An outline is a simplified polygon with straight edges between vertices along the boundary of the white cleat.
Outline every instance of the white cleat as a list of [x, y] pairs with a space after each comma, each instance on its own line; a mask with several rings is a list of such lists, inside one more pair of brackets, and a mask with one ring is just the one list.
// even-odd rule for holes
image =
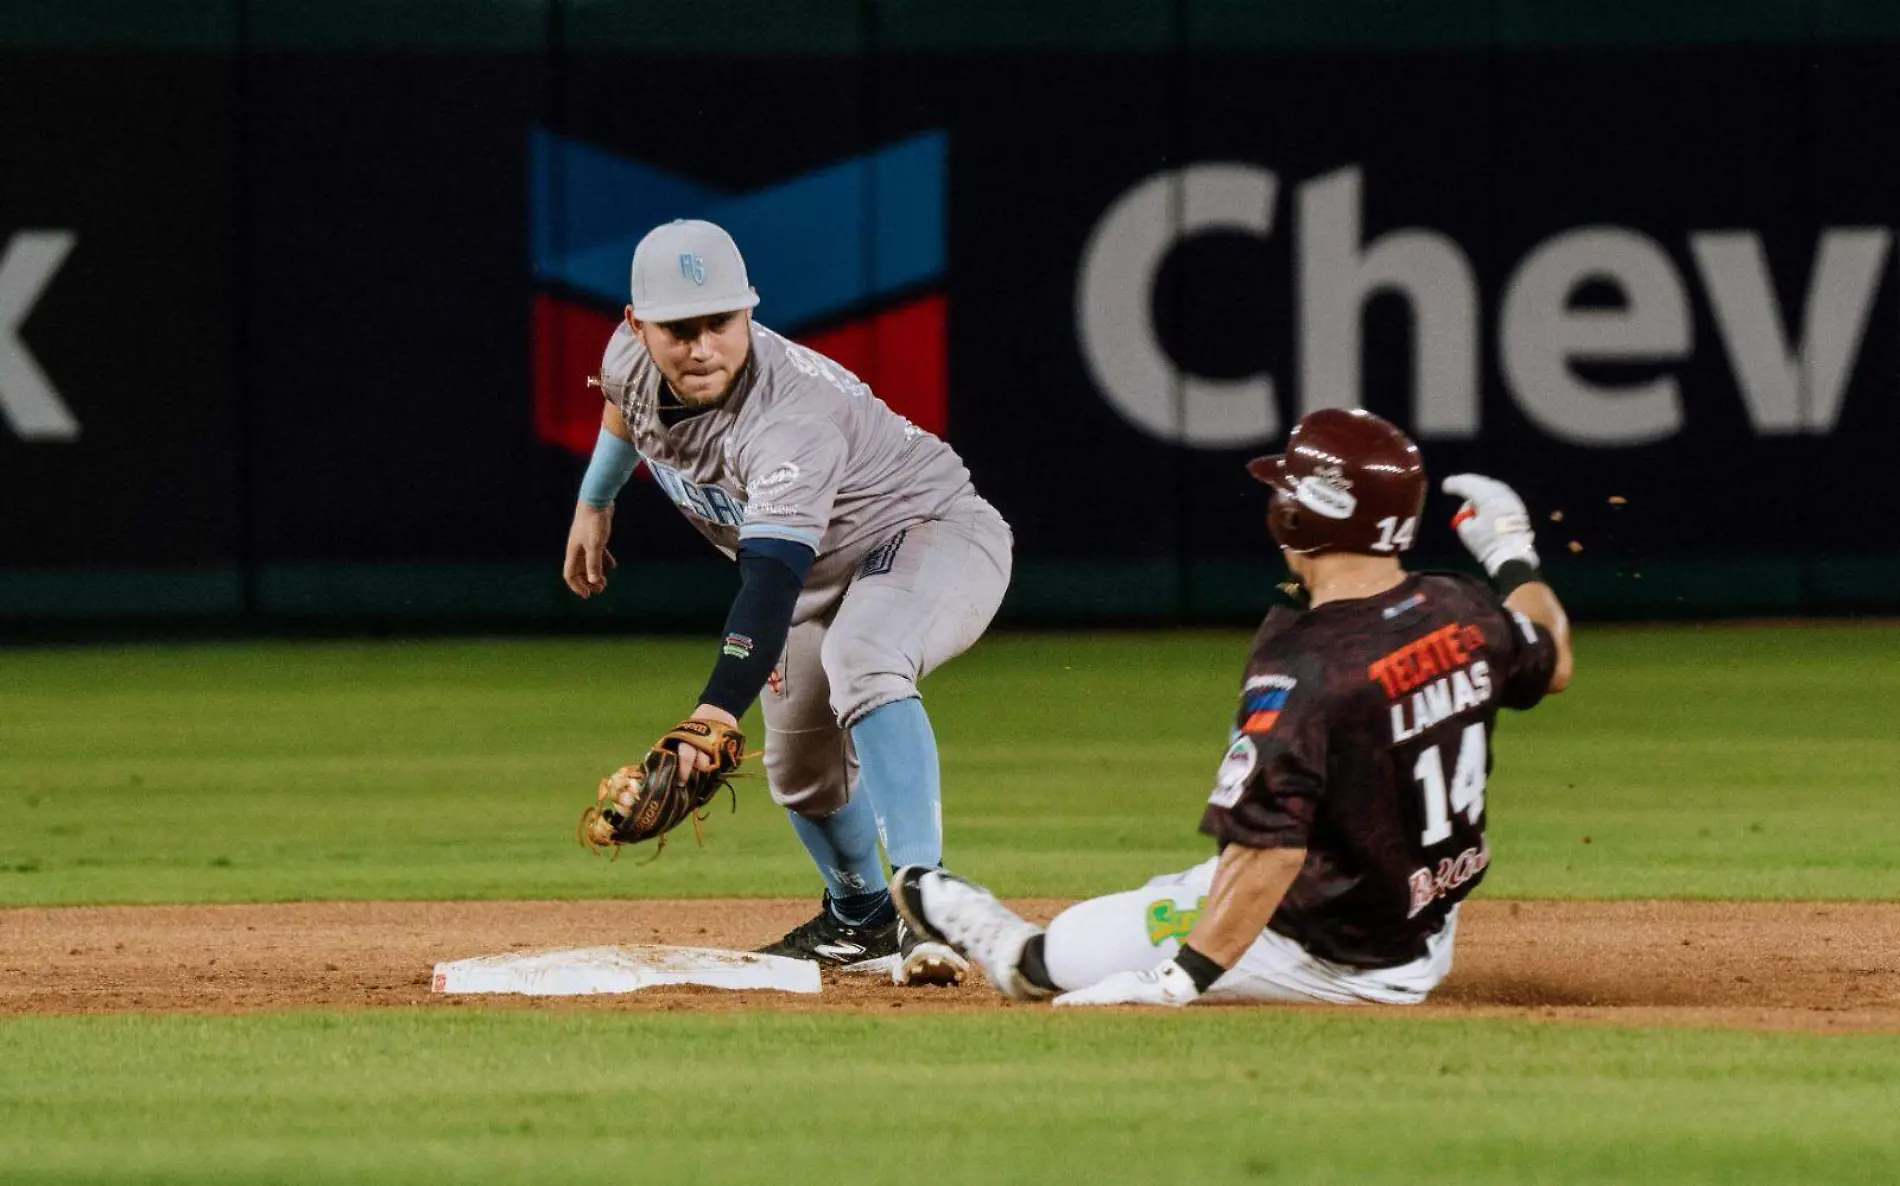
[[1025, 945], [1043, 930], [1007, 909], [987, 890], [943, 870], [921, 866], [899, 868], [892, 879], [892, 898], [903, 922], [918, 935], [917, 951], [929, 945], [942, 945], [973, 959], [996, 989], [1012, 999], [1037, 1001], [1053, 994], [1023, 978], [1017, 969]]

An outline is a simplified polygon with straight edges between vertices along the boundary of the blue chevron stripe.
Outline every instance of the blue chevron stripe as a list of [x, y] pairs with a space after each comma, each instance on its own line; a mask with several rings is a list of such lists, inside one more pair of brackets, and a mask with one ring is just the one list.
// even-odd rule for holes
[[859, 307], [889, 293], [936, 279], [944, 272], [947, 136], [933, 131], [745, 193], [727, 193], [537, 127], [530, 134], [530, 248], [535, 276], [617, 305], [626, 299], [628, 263], [639, 238], [654, 225], [675, 217], [702, 217], [723, 225], [741, 246], [767, 322], [788, 330]]

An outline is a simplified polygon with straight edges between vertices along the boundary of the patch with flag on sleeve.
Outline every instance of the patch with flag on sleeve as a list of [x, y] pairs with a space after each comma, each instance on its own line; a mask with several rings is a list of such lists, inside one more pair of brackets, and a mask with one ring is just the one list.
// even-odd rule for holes
[[1251, 677], [1245, 683], [1242, 698], [1242, 732], [1257, 733], [1270, 730], [1276, 722], [1291, 692], [1297, 685], [1297, 679], [1277, 674]]

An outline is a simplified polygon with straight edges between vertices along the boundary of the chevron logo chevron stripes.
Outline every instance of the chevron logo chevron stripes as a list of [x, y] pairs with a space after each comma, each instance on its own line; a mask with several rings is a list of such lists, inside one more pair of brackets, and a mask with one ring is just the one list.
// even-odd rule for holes
[[945, 267], [947, 136], [933, 130], [745, 192], [728, 192], [567, 136], [536, 127], [529, 134], [529, 243], [536, 288], [532, 313], [535, 427], [539, 438], [581, 452], [590, 452], [598, 429], [599, 397], [585, 386], [626, 300], [627, 273], [634, 246], [649, 228], [674, 217], [706, 217], [730, 230], [745, 256], [750, 278], [761, 294], [760, 320], [852, 368], [889, 404], [928, 431], [944, 432], [947, 394], [946, 303], [938, 290]]

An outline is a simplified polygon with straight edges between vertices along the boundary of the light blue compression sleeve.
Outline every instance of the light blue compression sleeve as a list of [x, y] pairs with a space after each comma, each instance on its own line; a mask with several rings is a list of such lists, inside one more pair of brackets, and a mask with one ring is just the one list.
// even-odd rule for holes
[[600, 431], [590, 463], [581, 484], [579, 501], [595, 508], [604, 508], [611, 504], [640, 461], [640, 455], [632, 444], [614, 435], [604, 427]]
[[848, 923], [882, 922], [890, 909], [883, 866], [879, 858], [877, 820], [867, 797], [860, 793], [831, 815], [815, 821], [788, 810], [792, 826], [823, 877], [833, 913]]
[[860, 764], [860, 785], [875, 811], [889, 861], [895, 867], [906, 865], [940, 866], [942, 859], [941, 793], [938, 752], [930, 721], [919, 698], [911, 697], [884, 704], [859, 719], [849, 730]]

